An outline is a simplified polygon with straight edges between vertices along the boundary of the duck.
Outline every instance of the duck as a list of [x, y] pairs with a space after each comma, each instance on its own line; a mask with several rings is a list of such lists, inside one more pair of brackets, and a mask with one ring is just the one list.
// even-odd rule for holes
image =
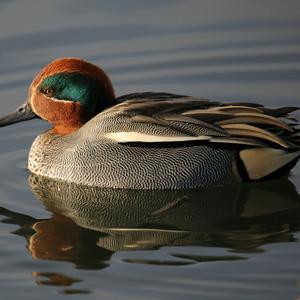
[[83, 59], [68, 57], [54, 60], [44, 67], [34, 78], [29, 87], [28, 98], [17, 110], [1, 118], [0, 127], [23, 121], [39, 118], [51, 123], [52, 127], [36, 137], [29, 152], [27, 168], [33, 174], [55, 180], [77, 184], [102, 188], [163, 190], [186, 189], [196, 189], [231, 184], [240, 184], [246, 181], [259, 181], [286, 175], [297, 163], [300, 157], [300, 135], [299, 122], [292, 114], [299, 107], [287, 107], [271, 108], [260, 104], [248, 102], [221, 102], [177, 94], [156, 92], [138, 92], [116, 97], [111, 80], [101, 68]]

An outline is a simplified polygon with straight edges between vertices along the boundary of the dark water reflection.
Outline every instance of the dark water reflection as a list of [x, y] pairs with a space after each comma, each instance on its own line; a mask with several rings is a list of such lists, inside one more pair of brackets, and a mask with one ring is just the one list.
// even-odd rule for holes
[[[261, 246], [268, 243], [294, 241], [293, 232], [300, 230], [300, 197], [292, 183], [286, 178], [279, 180], [257, 184], [238, 185], [208, 189], [201, 191], [194, 190], [186, 191], [147, 191], [101, 189], [54, 181], [33, 175], [28, 178], [32, 191], [53, 215], [47, 219], [38, 219], [1, 208], [0, 213], [5, 217], [2, 222], [20, 226], [14, 233], [27, 239], [29, 253], [35, 258], [68, 261], [75, 263], [78, 268], [91, 269], [106, 268], [113, 253], [122, 250], [151, 250], [166, 246], [202, 246], [225, 247], [240, 253], [262, 251]], [[154, 264], [174, 266], [196, 264], [204, 262], [246, 259], [244, 255], [213, 256], [187, 255], [174, 253], [171, 260], [137, 259], [124, 259], [128, 263]], [[57, 281], [52, 280], [52, 285]]]
[[[212, 293], [207, 291], [214, 280], [217, 288], [224, 288], [221, 278], [227, 278], [226, 289], [256, 289], [243, 282], [241, 269], [236, 263], [249, 262], [247, 279], [254, 270], [259, 270], [261, 262], [255, 263], [255, 255], [261, 255], [266, 249], [266, 244], [293, 242], [297, 242], [295, 235], [300, 229], [300, 197], [293, 183], [286, 178], [268, 182], [220, 187], [202, 190], [176, 191], [145, 191], [100, 189], [54, 181], [30, 174], [29, 183], [32, 191], [52, 215], [45, 218], [36, 218], [30, 215], [14, 212], [4, 207], [0, 207], [1, 223], [14, 226], [13, 234], [25, 239], [27, 251], [35, 260], [44, 261], [71, 262], [77, 269], [85, 272], [108, 271], [104, 276], [108, 276], [100, 286], [102, 291], [112, 291], [114, 283], [121, 287], [129, 280], [139, 284], [151, 284], [151, 266], [159, 269], [156, 280], [163, 280], [161, 284], [155, 283], [160, 294], [167, 288], [169, 295], [173, 279], [185, 289], [190, 289], [188, 293], [199, 295], [204, 287], [205, 295]], [[57, 287], [62, 295], [99, 295], [97, 279], [84, 273], [74, 273], [64, 266], [58, 266], [49, 269], [49, 264], [40, 266], [26, 266], [37, 285], [45, 287]], [[259, 292], [261, 278], [265, 284], [267, 293], [276, 288], [276, 281], [284, 282], [286, 274], [277, 279], [276, 274], [263, 273], [261, 269], [251, 280], [255, 281]], [[208, 266], [214, 263], [221, 268], [219, 276], [213, 275], [212, 280]], [[140, 275], [136, 278], [130, 269], [139, 267]], [[172, 276], [174, 267], [180, 278]], [[294, 273], [293, 267], [288, 264], [290, 275]], [[204, 276], [197, 273], [202, 270], [209, 273]], [[163, 283], [166, 275], [172, 281]], [[119, 253], [119, 263], [113, 256]], [[292, 257], [297, 254], [290, 251]], [[139, 295], [143, 292], [135, 290]], [[276, 252], [271, 257], [276, 258]]]

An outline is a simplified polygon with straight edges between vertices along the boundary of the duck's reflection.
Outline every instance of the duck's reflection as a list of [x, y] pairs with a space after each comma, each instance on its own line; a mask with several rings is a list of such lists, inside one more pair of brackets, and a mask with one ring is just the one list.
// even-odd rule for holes
[[4, 208], [0, 208], [0, 215], [8, 217], [2, 220], [3, 223], [15, 224], [21, 227], [13, 233], [25, 237], [28, 243], [28, 249], [33, 258], [55, 260], [69, 261], [75, 263], [78, 268], [91, 269], [100, 269], [105, 267], [113, 252], [105, 249], [99, 248], [97, 244], [98, 239], [105, 234], [84, 229], [79, 227], [71, 219], [61, 215], [53, 214], [51, 218], [47, 219], [35, 219], [26, 215], [15, 213]]
[[[28, 216], [15, 213], [2, 208], [0, 214], [9, 217], [1, 222], [17, 224], [21, 227], [15, 233], [27, 238], [29, 251], [34, 258], [71, 261], [79, 268], [102, 268], [108, 265], [111, 255], [119, 250], [156, 249], [162, 246], [193, 245], [219, 246], [241, 251], [256, 251], [261, 244], [280, 241], [288, 241], [292, 239], [292, 232], [300, 228], [300, 198], [292, 183], [286, 179], [254, 184], [248, 184], [190, 191], [144, 191], [100, 189], [59, 182], [31, 175], [29, 180], [31, 188], [35, 194], [53, 214], [51, 218], [44, 220], [37, 220]], [[242, 259], [242, 256], [224, 256], [220, 257], [208, 256], [193, 256], [176, 254], [170, 265], [197, 263], [204, 261]], [[126, 260], [133, 263], [160, 263], [154, 260], [133, 260]]]

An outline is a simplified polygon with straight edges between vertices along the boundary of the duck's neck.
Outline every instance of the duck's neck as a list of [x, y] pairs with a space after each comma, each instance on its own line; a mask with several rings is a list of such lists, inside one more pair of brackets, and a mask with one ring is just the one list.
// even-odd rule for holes
[[[78, 109], [71, 109], [73, 105], [69, 105], [64, 104], [64, 109], [59, 111], [65, 113], [56, 121], [50, 122], [54, 127], [49, 131], [52, 133], [63, 136], [70, 134], [76, 131], [91, 119], [102, 111], [112, 106], [116, 103], [115, 98], [111, 98], [111, 99], [100, 106], [96, 106], [94, 111], [91, 115], [86, 113], [84, 109], [79, 105], [75, 103], [71, 103]], [[63, 122], [60, 120], [64, 120]]]
[[76, 126], [56, 126], [51, 129], [50, 132], [55, 134], [63, 136], [68, 135], [78, 130], [83, 124]]

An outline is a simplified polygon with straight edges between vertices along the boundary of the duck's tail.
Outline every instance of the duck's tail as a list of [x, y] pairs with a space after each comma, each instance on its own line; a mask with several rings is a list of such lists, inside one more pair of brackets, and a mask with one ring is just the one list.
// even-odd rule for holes
[[292, 152], [285, 150], [281, 149], [267, 148], [251, 148], [240, 151], [239, 155], [243, 165], [245, 171], [247, 176], [251, 180], [259, 180], [274, 177], [278, 177], [288, 173], [296, 164], [300, 157], [300, 149]]
[[257, 126], [276, 137], [281, 143], [274, 144], [268, 143], [259, 147], [247, 148], [240, 150], [239, 155], [242, 172], [243, 177], [250, 180], [257, 180], [278, 177], [288, 173], [297, 163], [300, 158], [300, 126], [298, 119], [291, 116], [290, 113], [299, 109], [296, 107], [285, 107], [277, 109], [270, 109], [262, 107], [261, 109], [268, 116], [274, 117], [279, 121], [284, 123], [289, 128], [279, 128], [278, 126], [260, 125], [258, 124]]

